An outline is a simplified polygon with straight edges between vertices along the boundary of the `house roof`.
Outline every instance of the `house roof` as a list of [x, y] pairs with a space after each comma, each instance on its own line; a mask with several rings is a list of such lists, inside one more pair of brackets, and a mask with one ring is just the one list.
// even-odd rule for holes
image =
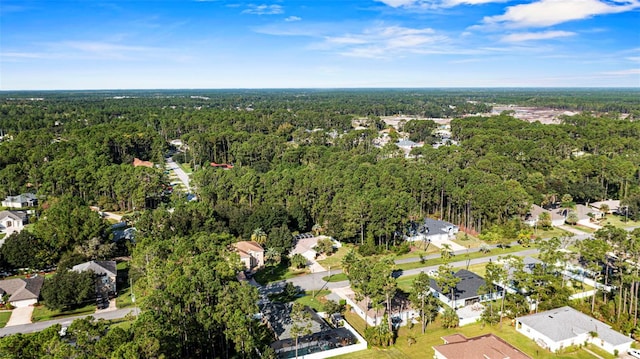
[[19, 278], [4, 280], [0, 281], [0, 291], [10, 295], [9, 300], [11, 302], [32, 299], [38, 299], [42, 285], [44, 281], [44, 277], [39, 276], [35, 276], [30, 278]]
[[570, 307], [563, 307], [531, 315], [516, 318], [517, 322], [521, 323], [531, 328], [544, 335], [550, 339], [557, 342], [573, 338], [579, 335], [595, 331], [599, 338], [615, 346], [633, 341], [633, 339], [615, 331], [606, 324], [576, 310]]
[[[268, 321], [271, 328], [279, 340], [292, 338], [291, 329], [294, 323], [291, 317], [291, 312], [293, 307], [292, 303], [283, 304], [281, 303], [270, 303], [262, 309], [262, 312]], [[323, 320], [312, 310], [305, 306], [305, 311], [310, 314], [311, 332], [315, 333], [330, 329], [329, 325]]]
[[35, 194], [29, 193], [25, 193], [15, 196], [7, 196], [4, 202], [21, 203], [23, 203], [33, 201], [37, 199]]
[[425, 218], [422, 223], [416, 222], [411, 222], [409, 230], [409, 237], [420, 235], [428, 236], [433, 235], [438, 235], [446, 233], [448, 234], [451, 230], [458, 229], [458, 226], [446, 221], [438, 220], [430, 218]]
[[138, 167], [140, 166], [152, 168], [154, 166], [153, 162], [148, 161], [144, 161], [140, 159], [136, 158], [134, 158], [133, 165], [134, 167]]
[[564, 220], [564, 216], [556, 211], [551, 211], [543, 208], [535, 204], [533, 204], [529, 212], [529, 215], [533, 218], [537, 220], [541, 214], [545, 212], [550, 214], [550, 217], [551, 221], [560, 220]]
[[94, 272], [96, 274], [100, 275], [105, 274], [108, 276], [117, 276], [116, 261], [91, 261], [83, 263], [79, 264], [72, 267], [72, 270], [77, 272], [90, 271]]
[[0, 220], [5, 219], [3, 218], [8, 217], [14, 220], [18, 220], [25, 221], [27, 220], [27, 213], [24, 211], [0, 211]]
[[[453, 275], [456, 277], [461, 279], [456, 286], [454, 293], [456, 299], [464, 299], [473, 298], [479, 296], [478, 291], [481, 286], [485, 285], [485, 279], [474, 273], [467, 270], [461, 269]], [[449, 297], [451, 293], [443, 293], [442, 290], [434, 279], [430, 279], [430, 284], [431, 288], [444, 295]]]
[[[433, 347], [435, 351], [439, 353], [446, 358], [453, 359], [463, 358], [466, 359], [531, 359], [530, 357], [502, 339], [492, 334], [487, 334], [471, 338], [467, 338], [460, 334], [456, 334], [448, 337], [442, 337], [447, 344], [439, 345]], [[448, 341], [449, 337], [454, 341]]]
[[236, 248], [240, 251], [247, 252], [247, 253], [251, 251], [256, 252], [263, 252], [264, 250], [262, 246], [256, 242], [254, 241], [240, 241], [233, 244], [235, 248]]
[[620, 207], [620, 200], [605, 200], [607, 201], [602, 201], [590, 203], [589, 206], [591, 207], [599, 210], [603, 204], [607, 205], [609, 209], [608, 213], [612, 213], [618, 211]]
[[395, 144], [399, 147], [412, 147], [419, 146], [419, 144], [415, 142], [408, 140], [404, 139], [399, 141]]

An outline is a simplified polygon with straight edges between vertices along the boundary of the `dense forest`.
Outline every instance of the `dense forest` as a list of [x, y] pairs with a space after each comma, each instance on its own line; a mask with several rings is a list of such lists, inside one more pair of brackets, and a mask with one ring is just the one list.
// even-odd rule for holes
[[[630, 219], [640, 219], [640, 93], [636, 90], [406, 90], [127, 91], [0, 93], [0, 197], [34, 191], [41, 200], [32, 234], [7, 239], [1, 253], [4, 267], [43, 267], [69, 262], [76, 252], [92, 258], [106, 254], [84, 249], [89, 241], [98, 238], [98, 246], [110, 245], [110, 231], [87, 206], [128, 213], [126, 218], [138, 228], [136, 243], [110, 250], [133, 255], [131, 275], [142, 298], [142, 313], [131, 329], [108, 333], [118, 340], [84, 340], [86, 354], [107, 346], [121, 357], [231, 357], [250, 357], [257, 351], [263, 352], [270, 339], [264, 328], [246, 316], [256, 312], [257, 291], [234, 280], [240, 263], [226, 248], [238, 238], [249, 239], [256, 229], [263, 229], [274, 246], [284, 253], [291, 233], [316, 230], [343, 241], [388, 250], [403, 243], [402, 235], [411, 220], [428, 217], [445, 219], [475, 233], [510, 225], [527, 214], [532, 204], [549, 205], [567, 197], [577, 204], [612, 198], [622, 200]], [[559, 124], [520, 121], [507, 113], [488, 116], [495, 103], [585, 111], [573, 116], [563, 116]], [[169, 180], [163, 166], [167, 155], [193, 168], [192, 187], [199, 201], [188, 203], [184, 193], [168, 191]], [[429, 118], [449, 119], [452, 144], [433, 148], [433, 131], [441, 126]], [[381, 146], [378, 141], [384, 130], [392, 140], [404, 138], [426, 143], [406, 155], [393, 141]], [[61, 350], [77, 351], [84, 346], [65, 348], [49, 330], [38, 334], [36, 339]], [[0, 343], [0, 349], [24, 347], [21, 336]], [[384, 117], [401, 115], [409, 118], [390, 130]], [[154, 162], [158, 167], [133, 167], [134, 158]], [[77, 333], [104, 330], [87, 323]], [[231, 170], [212, 166], [210, 162], [232, 164]], [[184, 144], [179, 150], [169, 142], [180, 138]]]

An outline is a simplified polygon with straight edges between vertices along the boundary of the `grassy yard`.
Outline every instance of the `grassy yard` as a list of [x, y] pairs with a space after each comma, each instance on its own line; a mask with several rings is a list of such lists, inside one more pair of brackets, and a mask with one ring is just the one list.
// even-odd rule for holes
[[545, 238], [562, 237], [571, 236], [572, 234], [562, 229], [556, 227], [552, 227], [552, 228], [547, 230], [543, 229], [538, 229], [534, 231], [534, 235], [539, 238]]
[[179, 163], [179, 167], [187, 174], [191, 174], [193, 171], [189, 163]]
[[307, 269], [296, 269], [289, 267], [285, 262], [281, 262], [278, 266], [267, 266], [259, 271], [254, 275], [254, 279], [259, 283], [264, 285], [268, 283], [287, 279], [292, 278], [296, 276], [309, 273]]
[[[534, 359], [554, 358], [559, 359], [594, 359], [591, 354], [582, 349], [578, 349], [570, 353], [557, 354], [551, 353], [537, 346], [533, 341], [521, 334], [517, 333], [508, 320], [503, 323], [502, 327], [482, 326], [480, 323], [452, 329], [445, 329], [441, 327], [438, 320], [428, 327], [425, 334], [420, 333], [420, 324], [412, 328], [402, 327], [399, 331], [395, 346], [385, 349], [371, 348], [367, 350], [341, 356], [335, 358], [370, 359], [387, 358], [431, 358], [434, 354], [433, 346], [444, 344], [441, 337], [458, 333], [471, 337], [492, 333], [508, 342]], [[355, 314], [347, 313], [345, 318], [361, 334], [364, 330], [364, 321]], [[613, 356], [589, 345], [589, 349], [606, 359], [611, 359]], [[416, 339], [416, 344], [410, 345], [406, 339], [410, 336]]]
[[85, 306], [81, 307], [71, 310], [66, 311], [54, 310], [47, 309], [44, 305], [40, 305], [35, 307], [32, 317], [33, 322], [45, 321], [55, 319], [63, 318], [73, 316], [90, 314], [94, 313], [96, 309], [96, 305], [92, 302]]
[[341, 248], [340, 248], [334, 253], [332, 255], [318, 261], [318, 263], [327, 269], [331, 266], [331, 269], [337, 269], [341, 268], [342, 260], [347, 253], [354, 248], [353, 244], [343, 244]]
[[629, 220], [625, 223], [625, 218], [624, 216], [620, 216], [609, 214], [607, 217], [600, 222], [600, 225], [604, 226], [605, 225], [610, 224], [616, 227], [620, 227], [622, 228], [640, 226], [640, 222], [636, 221]]
[[4, 312], [0, 312], [0, 328], [4, 328], [7, 323], [10, 317], [12, 312], [10, 311], [2, 311]]
[[462, 246], [466, 248], [475, 248], [479, 247], [484, 244], [486, 243], [476, 237], [466, 233], [460, 232], [459, 232], [453, 240], [453, 242]]
[[[496, 255], [506, 255], [515, 252], [522, 251], [528, 248], [518, 245], [505, 248], [497, 248], [493, 249], [488, 253], [483, 253], [479, 252], [469, 253], [468, 257], [464, 254], [460, 254], [454, 257], [453, 256], [453, 261], [460, 261], [468, 259], [472, 259], [486, 257]], [[429, 260], [400, 264], [395, 267], [399, 270], [406, 270], [424, 267], [427, 266], [439, 265], [443, 263], [443, 260], [440, 258], [429, 259]]]
[[296, 299], [295, 302], [308, 306], [319, 312], [324, 311], [324, 304], [328, 300], [326, 300], [325, 296], [331, 293], [329, 290], [324, 290], [320, 291], [306, 291], [303, 296]]

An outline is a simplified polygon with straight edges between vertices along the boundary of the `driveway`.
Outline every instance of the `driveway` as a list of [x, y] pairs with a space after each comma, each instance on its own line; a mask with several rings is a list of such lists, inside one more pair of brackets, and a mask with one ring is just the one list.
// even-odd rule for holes
[[24, 307], [14, 308], [11, 314], [11, 316], [5, 327], [20, 325], [27, 324], [31, 323], [31, 319], [34, 309], [35, 308], [31, 306]]

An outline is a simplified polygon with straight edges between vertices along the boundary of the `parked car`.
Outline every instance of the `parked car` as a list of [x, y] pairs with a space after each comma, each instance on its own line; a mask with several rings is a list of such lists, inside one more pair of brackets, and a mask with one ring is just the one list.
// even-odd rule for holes
[[635, 358], [636, 358], [640, 359], [640, 350], [631, 348], [631, 349], [628, 350], [628, 354]]

